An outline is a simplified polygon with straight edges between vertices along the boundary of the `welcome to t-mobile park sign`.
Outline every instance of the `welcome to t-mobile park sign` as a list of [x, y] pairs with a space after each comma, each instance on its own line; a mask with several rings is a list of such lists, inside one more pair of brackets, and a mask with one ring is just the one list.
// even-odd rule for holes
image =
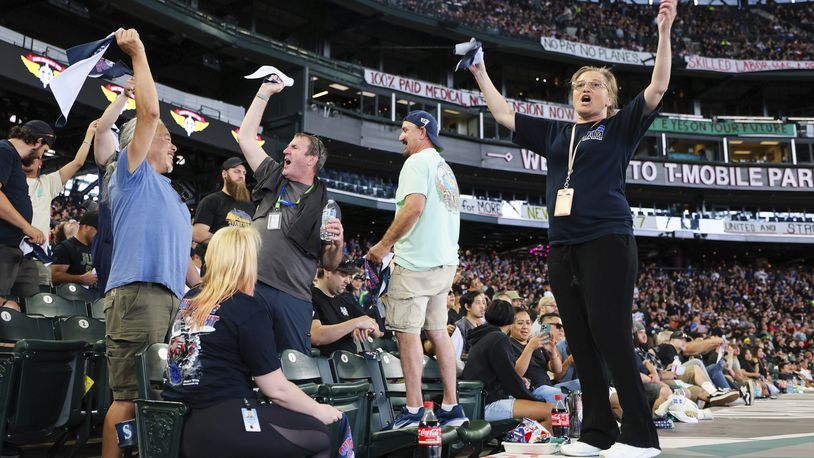
[[[783, 167], [719, 165], [632, 160], [627, 169], [627, 182], [633, 184], [658, 185], [676, 187], [715, 188], [739, 190], [807, 191], [814, 191], [814, 169], [805, 167]], [[491, 147], [482, 149], [481, 167], [487, 168], [547, 175], [547, 162], [545, 158], [527, 149]]]

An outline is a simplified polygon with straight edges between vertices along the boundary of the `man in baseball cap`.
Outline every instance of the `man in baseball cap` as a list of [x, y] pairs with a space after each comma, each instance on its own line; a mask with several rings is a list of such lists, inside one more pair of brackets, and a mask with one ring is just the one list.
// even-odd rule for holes
[[221, 166], [221, 177], [224, 183], [221, 190], [208, 195], [201, 200], [194, 217], [193, 234], [193, 240], [198, 243], [207, 243], [216, 231], [229, 225], [250, 225], [252, 216], [256, 208], [250, 198], [250, 193], [246, 185], [246, 173], [245, 160], [237, 157], [232, 157], [225, 160]]
[[[428, 112], [420, 110], [416, 110], [408, 113], [404, 120], [417, 126], [426, 132], [426, 136], [438, 152], [443, 152], [443, 147], [440, 141], [439, 134], [440, 128], [435, 118]], [[405, 152], [407, 147], [405, 142]], [[407, 155], [406, 151], [404, 154]]]

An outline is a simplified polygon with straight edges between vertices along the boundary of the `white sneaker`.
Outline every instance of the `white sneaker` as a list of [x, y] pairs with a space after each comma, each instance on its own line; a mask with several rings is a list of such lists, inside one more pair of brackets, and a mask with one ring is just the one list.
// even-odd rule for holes
[[560, 453], [565, 456], [582, 457], [587, 457], [600, 456], [601, 449], [577, 440], [568, 444], [565, 444], [560, 447]]
[[713, 412], [709, 409], [702, 409], [704, 410], [699, 410], [697, 413], [697, 419], [700, 420], [714, 420], [714, 416]]
[[669, 413], [679, 421], [685, 423], [698, 423], [698, 419], [690, 416], [686, 413], [682, 411], [675, 410], [675, 411], [671, 410]]
[[649, 458], [657, 456], [661, 454], [661, 450], [654, 448], [646, 448], [636, 447], [618, 442], [606, 450], [604, 450], [598, 455], [602, 458]]

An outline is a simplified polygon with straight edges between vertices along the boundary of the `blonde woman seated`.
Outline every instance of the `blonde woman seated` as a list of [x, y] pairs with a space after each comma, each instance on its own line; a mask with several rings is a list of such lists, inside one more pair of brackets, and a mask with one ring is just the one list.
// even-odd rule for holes
[[[163, 397], [168, 400], [186, 402], [191, 409], [184, 426], [182, 450], [186, 457], [296, 457], [306, 456], [329, 457], [330, 441], [326, 426], [340, 418], [342, 414], [334, 407], [317, 403], [284, 377], [277, 354], [270, 316], [264, 304], [253, 297], [257, 274], [257, 255], [260, 245], [260, 236], [255, 229], [244, 227], [228, 227], [220, 230], [211, 238], [205, 258], [207, 269], [201, 287], [191, 290], [182, 302], [172, 327]], [[259, 404], [253, 391], [252, 377], [262, 393], [272, 400], [271, 404]]]

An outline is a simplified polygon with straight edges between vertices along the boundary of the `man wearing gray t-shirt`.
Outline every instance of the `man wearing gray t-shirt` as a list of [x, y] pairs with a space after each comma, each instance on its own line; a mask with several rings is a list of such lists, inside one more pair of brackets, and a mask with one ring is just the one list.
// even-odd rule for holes
[[276, 80], [262, 84], [243, 120], [238, 137], [241, 149], [258, 182], [252, 193], [252, 200], [257, 205], [252, 224], [261, 234], [262, 244], [259, 259], [256, 293], [268, 306], [273, 319], [277, 350], [294, 349], [309, 355], [311, 346], [308, 335], [312, 319], [311, 286], [320, 258], [324, 269], [334, 271], [342, 259], [344, 245], [342, 224], [338, 218], [332, 218], [324, 228], [330, 235], [330, 241], [323, 241], [320, 237], [322, 211], [328, 200], [327, 188], [316, 176], [327, 158], [327, 151], [320, 138], [302, 133], [296, 134], [284, 151], [282, 162], [277, 162], [267, 155], [255, 140], [262, 115], [270, 97], [284, 89], [283, 83]]

